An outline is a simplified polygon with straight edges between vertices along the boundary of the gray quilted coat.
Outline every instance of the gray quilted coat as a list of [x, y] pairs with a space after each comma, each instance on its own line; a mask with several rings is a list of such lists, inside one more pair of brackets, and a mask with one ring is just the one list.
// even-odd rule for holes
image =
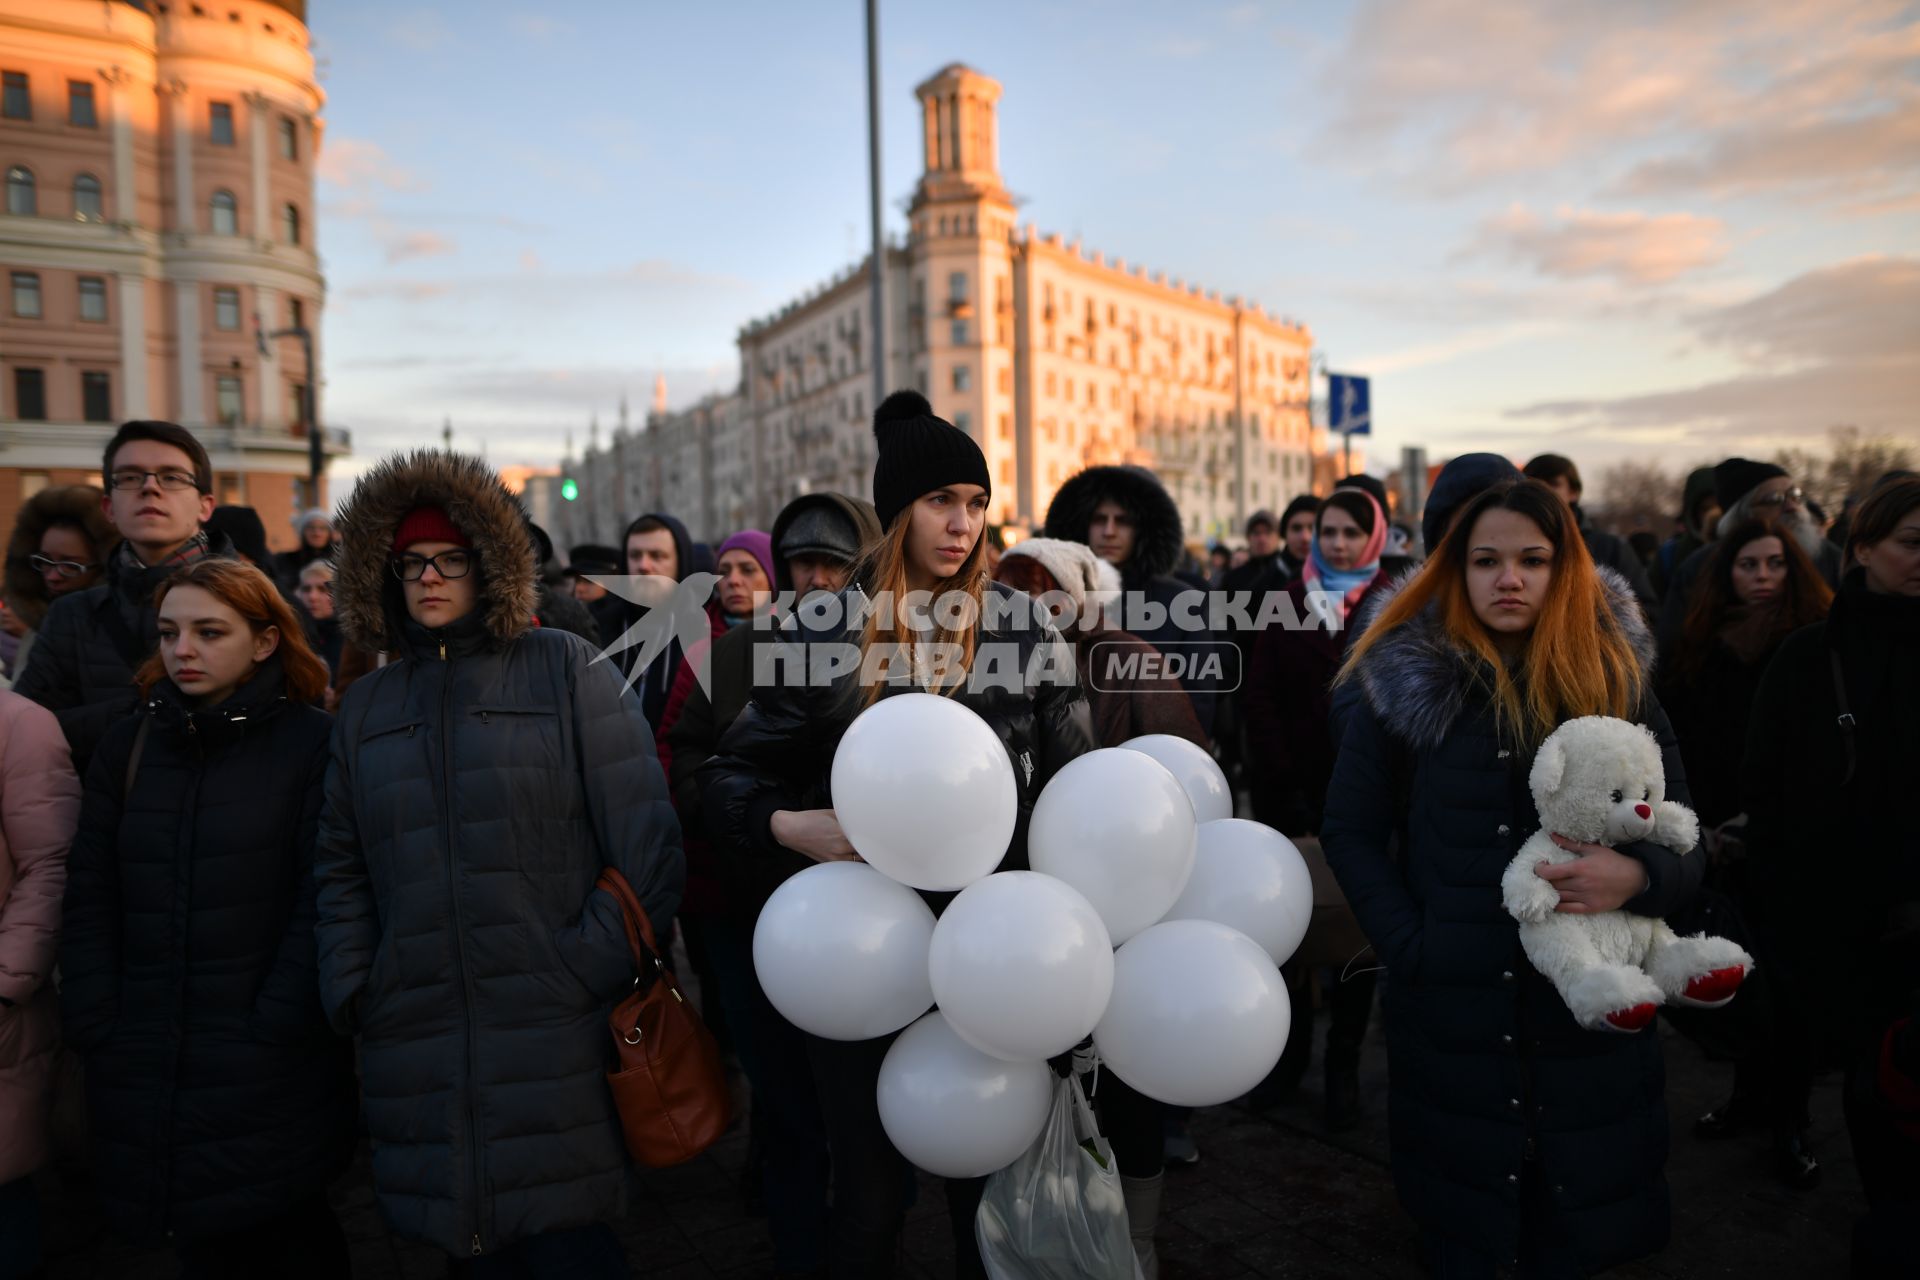
[[[353, 643], [393, 659], [353, 685], [337, 717], [317, 859], [321, 996], [337, 1029], [361, 1036], [363, 1093], [377, 1195], [394, 1230], [461, 1256], [483, 1254], [533, 1234], [608, 1219], [622, 1208], [627, 1161], [604, 1075], [610, 1059], [606, 1014], [635, 978], [616, 905], [592, 886], [604, 864], [620, 868], [662, 930], [678, 905], [684, 873], [680, 834], [640, 704], [580, 637], [533, 627], [534, 557], [514, 501], [484, 463], [425, 450], [385, 462], [361, 481], [345, 510], [334, 595]], [[404, 514], [423, 503], [442, 507], [478, 550], [483, 598], [464, 620], [432, 633], [406, 618], [397, 581], [386, 567], [392, 533]]]

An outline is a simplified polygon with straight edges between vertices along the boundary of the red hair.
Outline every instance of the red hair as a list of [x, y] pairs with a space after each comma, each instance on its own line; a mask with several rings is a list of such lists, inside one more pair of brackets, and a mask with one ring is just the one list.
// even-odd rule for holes
[[[1370, 650], [1392, 629], [1411, 623], [1431, 606], [1451, 645], [1473, 658], [1477, 677], [1488, 689], [1502, 735], [1530, 751], [1565, 719], [1591, 715], [1634, 718], [1647, 680], [1626, 631], [1608, 603], [1607, 593], [1566, 502], [1537, 479], [1501, 483], [1477, 496], [1459, 514], [1424, 566], [1387, 604], [1349, 652], [1338, 679], [1349, 679]], [[1556, 549], [1547, 591], [1519, 662], [1511, 672], [1474, 610], [1465, 582], [1472, 531], [1479, 517], [1492, 510], [1509, 510], [1532, 521]]]
[[[204, 590], [242, 617], [256, 636], [271, 627], [280, 633], [276, 653], [284, 670], [287, 698], [297, 703], [316, 704], [331, 682], [325, 662], [310, 648], [299, 620], [272, 581], [259, 569], [243, 561], [224, 557], [207, 557], [191, 563], [168, 577], [155, 593], [154, 606], [157, 610], [173, 589], [189, 586]], [[143, 700], [166, 675], [163, 660], [157, 651], [149, 655], [136, 673], [135, 681]]]

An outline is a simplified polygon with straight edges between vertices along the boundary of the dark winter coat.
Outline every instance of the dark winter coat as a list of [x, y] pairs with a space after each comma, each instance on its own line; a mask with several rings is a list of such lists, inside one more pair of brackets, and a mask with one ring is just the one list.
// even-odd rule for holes
[[[829, 772], [840, 739], [866, 702], [855, 671], [816, 687], [762, 685], [720, 741], [716, 753], [699, 772], [707, 823], [723, 859], [742, 859], [741, 883], [761, 901], [782, 881], [813, 862], [775, 842], [770, 827], [774, 812], [832, 807]], [[1051, 667], [1070, 672], [1067, 683], [1038, 682], [1015, 691], [1002, 685], [964, 689], [952, 696], [991, 726], [1009, 754], [1018, 791], [1017, 825], [998, 870], [1028, 868], [1027, 833], [1032, 807], [1045, 785], [1062, 766], [1095, 746], [1086, 700], [1070, 677], [1072, 660], [1044, 609], [1023, 594], [995, 581], [986, 590], [1020, 603], [1022, 611], [1007, 629], [980, 628], [978, 647], [1009, 645], [1016, 656], [1002, 667], [1035, 671], [1036, 650], [1052, 646]], [[858, 645], [860, 635], [843, 621], [831, 627], [808, 625], [801, 614], [782, 631], [783, 646], [796, 656], [806, 644]], [[917, 690], [904, 678], [887, 686], [881, 697]], [[845, 607], [865, 598], [857, 584], [839, 597]], [[934, 895], [938, 907], [953, 895]]]
[[[358, 1033], [376, 1193], [394, 1230], [464, 1258], [534, 1234], [611, 1218], [622, 1205], [627, 1158], [604, 1076], [609, 1057], [606, 1011], [635, 978], [616, 903], [593, 886], [605, 864], [621, 870], [663, 933], [677, 908], [683, 872], [679, 835], [638, 700], [578, 636], [530, 627], [535, 596], [532, 553], [514, 499], [478, 460], [428, 451], [389, 460], [362, 479], [345, 511], [335, 599], [352, 641], [395, 659], [354, 682], [336, 723], [317, 863], [321, 995], [337, 1028]], [[406, 618], [397, 580], [385, 568], [392, 534], [404, 514], [420, 504], [439, 505], [475, 544], [483, 595], [474, 612], [433, 632]]]
[[1573, 507], [1583, 539], [1594, 562], [1618, 572], [1628, 583], [1634, 596], [1640, 601], [1650, 621], [1654, 618], [1659, 607], [1659, 596], [1652, 586], [1645, 566], [1638, 554], [1625, 538], [1594, 526], [1583, 509], [1576, 503]]
[[[354, 1142], [352, 1048], [329, 1029], [317, 992], [311, 869], [331, 720], [320, 710], [287, 702], [279, 662], [270, 658], [247, 684], [216, 708], [192, 710], [170, 682], [162, 682], [140, 714], [119, 721], [102, 740], [87, 781], [79, 833], [72, 848], [60, 951], [66, 1040], [85, 1055], [93, 1182], [117, 1231], [137, 1240], [172, 1234], [182, 1240], [243, 1230], [319, 1192], [346, 1166]], [[129, 760], [142, 719], [150, 724], [129, 788]]]
[[1138, 736], [1167, 735], [1184, 738], [1205, 749], [1209, 740], [1193, 713], [1191, 700], [1176, 677], [1146, 674], [1143, 663], [1159, 658], [1159, 651], [1145, 641], [1121, 629], [1104, 627], [1079, 635], [1074, 642], [1081, 683], [1089, 704], [1095, 741], [1100, 747], [1117, 747]]
[[[1291, 836], [1320, 830], [1324, 797], [1333, 772], [1335, 749], [1330, 723], [1331, 685], [1356, 630], [1352, 624], [1338, 631], [1330, 630], [1307, 605], [1307, 583], [1297, 580], [1286, 589], [1293, 617], [1318, 623], [1309, 630], [1274, 624], [1257, 633], [1243, 698], [1248, 746], [1246, 766], [1252, 788], [1268, 793], [1270, 811]], [[1365, 617], [1371, 601], [1390, 586], [1394, 579], [1382, 568], [1349, 612], [1354, 623]]]
[[[1500, 877], [1521, 844], [1540, 824], [1527, 784], [1531, 762], [1501, 740], [1470, 659], [1451, 646], [1431, 612], [1378, 641], [1336, 699], [1335, 719], [1345, 725], [1320, 835], [1330, 864], [1389, 977], [1384, 1000], [1389, 1059], [1392, 1168], [1401, 1202], [1425, 1232], [1507, 1263], [1517, 1256], [1525, 1183], [1539, 1182], [1566, 1264], [1594, 1271], [1662, 1247], [1668, 1235], [1664, 1077], [1657, 1035], [1586, 1031], [1576, 1024], [1553, 987], [1529, 965], [1501, 899]], [[1706, 860], [1639, 843], [1619, 850], [1643, 862], [1650, 885], [1626, 910], [1663, 916], [1690, 901]], [[1648, 665], [1653, 646], [1625, 583], [1602, 569], [1609, 606]], [[1649, 697], [1639, 718], [1660, 738], [1669, 797], [1688, 798], [1679, 753], [1659, 704]]]
[[1195, 661], [1196, 672], [1183, 680], [1202, 730], [1212, 733], [1215, 700], [1224, 681], [1198, 674], [1199, 660], [1211, 654], [1225, 663], [1230, 659], [1215, 653], [1218, 637], [1204, 625], [1194, 630], [1178, 625], [1171, 608], [1184, 595], [1199, 602], [1195, 613], [1203, 624], [1208, 620], [1204, 591], [1172, 575], [1186, 554], [1180, 514], [1171, 496], [1151, 472], [1136, 466], [1094, 466], [1073, 475], [1059, 488], [1048, 508], [1043, 535], [1088, 545], [1093, 512], [1103, 500], [1113, 500], [1133, 515], [1136, 540], [1131, 558], [1119, 568], [1125, 593], [1139, 593], [1169, 614], [1159, 626], [1146, 626], [1128, 612], [1121, 621], [1128, 630], [1166, 654], [1182, 653]]
[[[109, 728], [136, 709], [138, 702], [132, 673], [158, 643], [157, 611], [152, 603], [155, 591], [178, 566], [167, 564], [152, 568], [141, 566], [128, 555], [111, 555], [104, 582], [60, 598], [51, 606], [14, 690], [54, 712], [68, 738], [76, 767], [85, 777], [93, 750]], [[212, 535], [208, 554], [232, 556], [232, 544], [222, 535]]]
[[[1870, 592], [1859, 568], [1845, 578], [1827, 619], [1797, 631], [1782, 644], [1762, 679], [1755, 699], [1743, 771], [1754, 912], [1778, 986], [1831, 1050], [1855, 1050], [1878, 1029], [1920, 974], [1899, 974], [1879, 948], [1899, 911], [1920, 907], [1920, 840], [1911, 813], [1911, 797], [1920, 762], [1920, 599]], [[1851, 757], [1832, 669], [1838, 656], [1847, 712], [1854, 717]]]
[[1715, 827], [1745, 811], [1741, 770], [1754, 701], [1766, 670], [1779, 648], [1780, 638], [1751, 659], [1743, 659], [1723, 641], [1715, 637], [1709, 654], [1696, 669], [1665, 668], [1659, 685], [1662, 704], [1669, 714], [1685, 760], [1693, 807], [1704, 828]]
[[[1686, 618], [1692, 606], [1695, 590], [1711, 559], [1716, 544], [1709, 542], [1701, 546], [1679, 564], [1660, 603], [1656, 628], [1659, 651], [1663, 658], [1675, 652], [1683, 638]], [[1841, 582], [1843, 557], [1839, 548], [1823, 540], [1809, 556], [1824, 581], [1837, 591]], [[1731, 528], [1734, 524], [1722, 516], [1722, 527]]]
[[120, 538], [117, 531], [107, 519], [102, 506], [103, 491], [93, 484], [56, 486], [42, 490], [20, 506], [7, 546], [2, 595], [6, 605], [31, 632], [40, 629], [51, 602], [41, 573], [31, 565], [31, 557], [39, 551], [43, 536], [57, 522], [79, 522], [95, 549], [94, 562], [104, 564]]

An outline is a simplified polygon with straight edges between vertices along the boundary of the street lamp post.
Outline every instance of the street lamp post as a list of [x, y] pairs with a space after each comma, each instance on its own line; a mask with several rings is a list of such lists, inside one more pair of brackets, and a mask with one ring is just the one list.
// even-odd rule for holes
[[317, 417], [317, 406], [314, 373], [313, 334], [303, 325], [268, 332], [264, 330], [256, 313], [256, 334], [259, 353], [264, 357], [268, 354], [268, 341], [289, 337], [298, 339], [302, 347], [305, 373], [300, 407], [308, 438], [308, 495], [310, 508], [321, 505], [321, 482], [325, 469], [324, 439]]
[[873, 388], [872, 408], [876, 409], [887, 393], [888, 376], [886, 366], [886, 252], [883, 217], [880, 134], [879, 63], [877, 28], [877, 0], [865, 0], [866, 31], [869, 179], [871, 255], [870, 302], [872, 339], [870, 345]]

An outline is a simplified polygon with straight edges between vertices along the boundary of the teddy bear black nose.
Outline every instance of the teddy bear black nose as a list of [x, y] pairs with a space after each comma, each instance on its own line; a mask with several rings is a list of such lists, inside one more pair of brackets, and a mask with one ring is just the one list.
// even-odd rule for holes
[[1643, 803], [1634, 806], [1634, 811], [1638, 817], [1644, 820], [1651, 817], [1652, 811], [1649, 805]]

